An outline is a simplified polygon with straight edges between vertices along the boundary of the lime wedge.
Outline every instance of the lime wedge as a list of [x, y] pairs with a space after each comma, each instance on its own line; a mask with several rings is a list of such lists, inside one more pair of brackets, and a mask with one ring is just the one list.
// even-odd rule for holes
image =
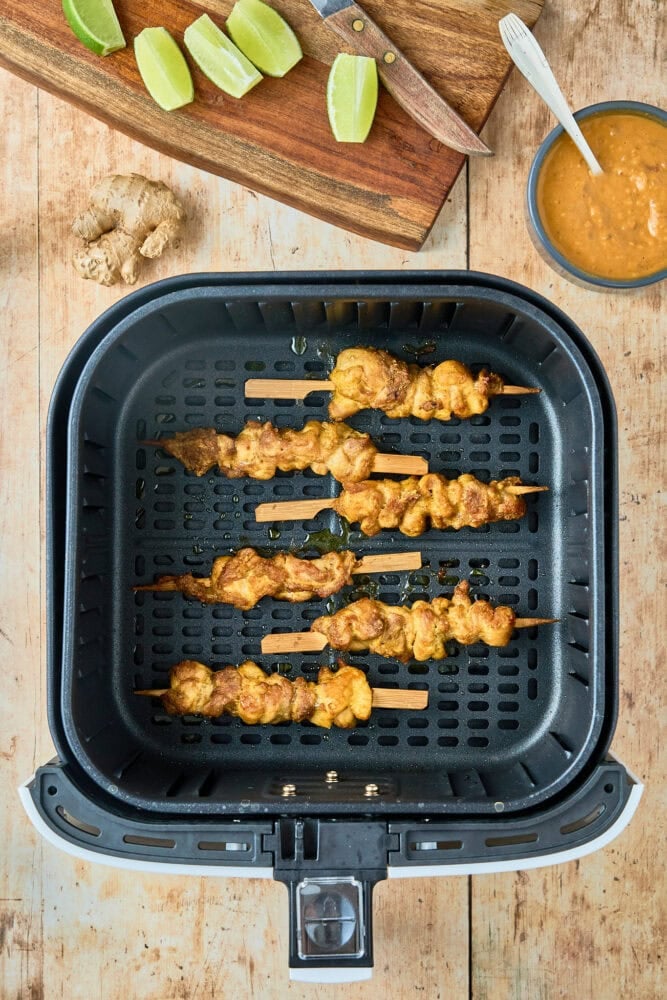
[[113, 6], [112, 0], [62, 0], [63, 11], [67, 22], [78, 39], [89, 49], [99, 55], [105, 56], [126, 46], [126, 42]]
[[144, 29], [134, 40], [134, 51], [140, 74], [147, 89], [151, 96], [161, 108], [170, 112], [194, 101], [194, 89], [191, 75], [184, 56], [176, 42], [164, 27], [153, 27]]
[[364, 142], [369, 134], [374, 119], [378, 96], [378, 80], [375, 59], [342, 53], [337, 56], [332, 65], [327, 84], [327, 107], [330, 124], [335, 138], [340, 142]]
[[298, 40], [291, 28], [278, 12], [260, 0], [237, 0], [226, 23], [230, 36], [241, 51], [261, 72], [273, 77], [282, 77], [302, 59], [302, 51]]
[[208, 15], [204, 14], [189, 26], [184, 33], [185, 45], [196, 64], [213, 83], [226, 93], [236, 98], [241, 98], [258, 83], [263, 79], [261, 74], [236, 46], [214, 23]]

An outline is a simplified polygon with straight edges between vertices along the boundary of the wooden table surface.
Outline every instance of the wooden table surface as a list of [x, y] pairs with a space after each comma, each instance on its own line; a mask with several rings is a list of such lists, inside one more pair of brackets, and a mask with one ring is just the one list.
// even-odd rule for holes
[[[554, 122], [519, 74], [514, 74], [483, 133], [496, 157], [469, 163], [421, 254], [411, 254], [368, 242], [145, 149], [53, 98], [3, 73], [0, 77], [2, 152], [0, 163], [0, 301], [2, 305], [0, 408], [0, 647], [3, 684], [0, 737], [3, 869], [0, 896], [0, 996], [5, 1000], [65, 997], [69, 1000], [234, 997], [466, 998], [497, 1000], [656, 998], [664, 995], [662, 952], [665, 942], [665, 814], [664, 703], [665, 564], [664, 502], [665, 498], [665, 285], [621, 296], [585, 291], [556, 276], [532, 249], [523, 222], [524, 187], [531, 156]], [[44, 492], [44, 424], [53, 383], [67, 352], [88, 324], [126, 291], [83, 282], [72, 269], [70, 223], [97, 177], [130, 169], [170, 183], [187, 204], [190, 219], [182, 249], [146, 266], [146, 282], [180, 272], [344, 268], [470, 268], [511, 277], [541, 292], [565, 310], [590, 338], [608, 371], [618, 407], [620, 443], [621, 624], [620, 713], [612, 750], [647, 784], [644, 798], [630, 827], [605, 850], [571, 863], [524, 873], [380, 883], [375, 895], [376, 969], [371, 983], [340, 988], [289, 985], [287, 971], [287, 906], [285, 889], [277, 883], [126, 873], [77, 861], [42, 841], [24, 815], [14, 789], [53, 755], [45, 709]], [[536, 31], [570, 100], [577, 108], [604, 98], [629, 98], [665, 104], [665, 12], [655, 0], [574, 0], [549, 4]]]

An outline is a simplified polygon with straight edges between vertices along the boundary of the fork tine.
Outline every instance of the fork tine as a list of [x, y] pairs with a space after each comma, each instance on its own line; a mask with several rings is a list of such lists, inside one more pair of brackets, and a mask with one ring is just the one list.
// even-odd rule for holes
[[499, 23], [500, 32], [504, 40], [510, 44], [519, 40], [525, 37], [529, 30], [523, 21], [515, 13], [510, 13], [501, 19]]

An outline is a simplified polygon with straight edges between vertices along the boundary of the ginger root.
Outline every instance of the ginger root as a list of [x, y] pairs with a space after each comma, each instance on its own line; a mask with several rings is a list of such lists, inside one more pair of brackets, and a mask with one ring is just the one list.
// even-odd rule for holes
[[92, 189], [89, 208], [76, 218], [72, 227], [72, 232], [87, 244], [73, 255], [73, 265], [81, 276], [107, 286], [115, 284], [121, 278], [130, 286], [136, 282], [141, 266], [141, 257], [158, 258], [168, 246], [177, 246], [180, 229], [186, 218], [183, 207], [168, 187], [162, 182], [150, 180], [138, 174], [107, 176]]

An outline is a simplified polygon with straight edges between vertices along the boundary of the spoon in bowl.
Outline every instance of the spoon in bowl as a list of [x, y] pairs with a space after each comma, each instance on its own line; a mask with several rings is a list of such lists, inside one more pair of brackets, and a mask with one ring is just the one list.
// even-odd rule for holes
[[515, 65], [545, 102], [576, 145], [593, 175], [600, 175], [603, 171], [571, 112], [541, 48], [528, 28], [516, 14], [511, 13], [499, 20], [499, 28], [502, 40]]

